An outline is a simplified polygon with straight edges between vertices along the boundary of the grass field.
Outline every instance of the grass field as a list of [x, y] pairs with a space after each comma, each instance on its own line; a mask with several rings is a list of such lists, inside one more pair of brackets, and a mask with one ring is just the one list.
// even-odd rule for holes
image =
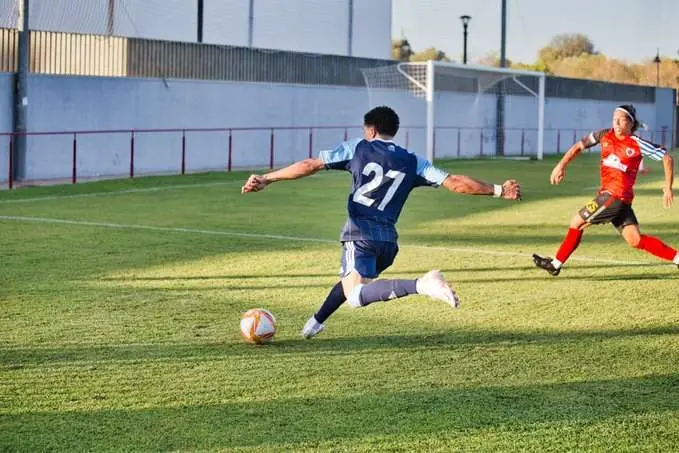
[[[588, 230], [574, 258], [556, 279], [532, 266], [531, 252], [554, 255], [574, 211], [594, 195], [599, 176], [595, 156], [584, 156], [572, 165], [563, 186], [551, 187], [547, 178], [555, 161], [533, 162], [496, 161], [442, 162], [443, 168], [497, 182], [512, 176], [522, 180], [525, 200], [520, 203], [451, 194], [444, 190], [420, 189], [412, 195], [400, 220], [401, 254], [385, 276], [411, 278], [438, 266], [457, 287], [464, 305], [458, 310], [420, 296], [353, 310], [344, 306], [328, 321], [326, 331], [313, 340], [302, 340], [300, 330], [337, 280], [340, 250], [336, 240], [344, 219], [349, 177], [341, 173], [325, 173], [246, 196], [238, 194], [246, 173], [212, 174], [89, 183], [72, 186], [28, 188], [0, 194], [0, 451], [404, 451], [679, 452], [679, 273], [677, 267], [628, 247], [609, 225]], [[639, 180], [635, 209], [643, 230], [679, 246], [679, 207], [662, 209], [662, 167], [653, 164], [651, 174]], [[260, 305], [278, 316], [280, 331], [272, 344], [260, 347], [243, 343], [237, 326], [242, 312]]]

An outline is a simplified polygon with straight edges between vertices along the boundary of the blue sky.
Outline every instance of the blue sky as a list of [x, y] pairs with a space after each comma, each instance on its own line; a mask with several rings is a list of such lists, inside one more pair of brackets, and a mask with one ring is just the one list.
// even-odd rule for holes
[[[639, 62], [654, 57], [658, 47], [662, 57], [679, 58], [679, 0], [507, 0], [507, 56], [514, 61], [529, 63], [535, 62], [539, 49], [545, 46], [554, 35], [562, 33], [583, 33], [593, 41], [597, 50], [611, 57], [629, 61]], [[455, 60], [460, 60], [462, 53], [462, 26], [458, 16], [465, 14], [473, 16], [469, 25], [468, 52], [471, 61], [494, 51], [499, 54], [500, 44], [500, 0], [393, 0], [392, 34], [396, 38], [404, 35], [417, 52], [432, 46], [439, 48]]]

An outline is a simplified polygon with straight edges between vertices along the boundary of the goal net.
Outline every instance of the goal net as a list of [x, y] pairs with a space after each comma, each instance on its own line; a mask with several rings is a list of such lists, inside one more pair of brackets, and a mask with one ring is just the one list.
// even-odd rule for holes
[[442, 158], [467, 158], [489, 156], [521, 157], [542, 159], [543, 150], [545, 90], [545, 73], [434, 61], [423, 62], [405, 62], [382, 67], [361, 69], [368, 89], [370, 106], [389, 105], [399, 113], [402, 125], [398, 141], [413, 150], [426, 150], [427, 159]]

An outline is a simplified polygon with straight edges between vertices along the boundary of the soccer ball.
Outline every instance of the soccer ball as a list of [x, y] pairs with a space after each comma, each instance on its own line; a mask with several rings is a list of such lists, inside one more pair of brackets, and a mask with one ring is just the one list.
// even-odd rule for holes
[[260, 308], [255, 308], [249, 310], [243, 314], [240, 323], [241, 332], [244, 338], [249, 342], [257, 344], [261, 344], [269, 341], [273, 338], [277, 331], [277, 321], [273, 314], [268, 310]]

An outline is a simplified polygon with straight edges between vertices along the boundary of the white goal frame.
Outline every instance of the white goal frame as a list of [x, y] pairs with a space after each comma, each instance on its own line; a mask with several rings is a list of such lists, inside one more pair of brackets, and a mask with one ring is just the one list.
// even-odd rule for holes
[[[434, 157], [435, 106], [435, 76], [438, 69], [452, 69], [458, 71], [469, 71], [471, 77], [475, 73], [484, 73], [499, 76], [481, 91], [489, 88], [503, 80], [511, 79], [529, 93], [537, 98], [538, 103], [537, 120], [537, 159], [542, 160], [544, 152], [545, 96], [546, 75], [542, 72], [491, 67], [472, 64], [463, 64], [431, 60], [424, 62], [400, 62], [395, 64], [397, 71], [413, 86], [417, 87], [417, 95], [426, 98], [426, 156], [432, 162]], [[537, 93], [519, 81], [518, 76], [529, 76], [538, 78], [538, 89]], [[404, 69], [420, 66], [425, 72], [424, 81], [411, 75], [414, 71]], [[367, 78], [365, 79], [370, 90], [370, 85]]]

